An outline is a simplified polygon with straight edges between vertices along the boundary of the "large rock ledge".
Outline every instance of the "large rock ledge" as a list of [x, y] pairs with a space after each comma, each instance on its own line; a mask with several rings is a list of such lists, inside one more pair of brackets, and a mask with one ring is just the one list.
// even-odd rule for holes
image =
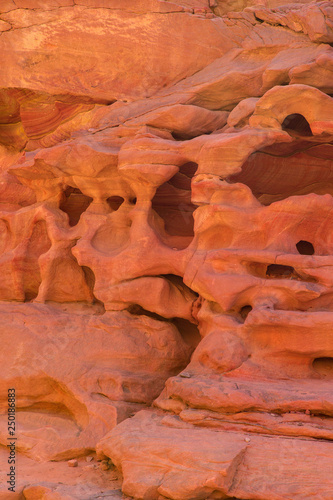
[[224, 499], [234, 499], [277, 500], [288, 499], [303, 500], [316, 498], [331, 500], [333, 488], [333, 448], [331, 443], [309, 439], [260, 436], [246, 433], [215, 431], [186, 424], [177, 417], [159, 411], [142, 410], [132, 418], [121, 423], [100, 441], [96, 449], [100, 456], [109, 456], [122, 472], [124, 478], [123, 492], [137, 499], [151, 500], [162, 499], [182, 500], [203, 499], [207, 500]]
[[144, 316], [133, 316], [125, 312], [107, 313], [103, 315], [92, 315], [90, 311], [67, 312], [48, 305], [30, 304], [0, 304], [0, 333], [2, 340], [1, 360], [2, 372], [0, 383], [0, 445], [7, 446], [7, 391], [10, 386], [16, 389], [17, 450], [38, 461], [70, 459], [91, 453], [100, 439], [119, 422], [150, 404], [162, 391], [166, 379], [182, 370], [188, 362], [191, 350], [174, 325]]

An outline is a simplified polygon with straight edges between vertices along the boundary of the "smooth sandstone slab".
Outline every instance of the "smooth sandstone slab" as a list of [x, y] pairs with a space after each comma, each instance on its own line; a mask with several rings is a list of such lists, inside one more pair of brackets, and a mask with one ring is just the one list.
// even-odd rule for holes
[[110, 457], [115, 464], [120, 467], [124, 476], [123, 492], [137, 498], [149, 500], [157, 499], [159, 494], [172, 498], [181, 498], [185, 500], [192, 498], [204, 498], [215, 490], [226, 492], [230, 487], [234, 479], [235, 470], [242, 460], [246, 445], [242, 436], [229, 436], [224, 443], [216, 443], [216, 435], [206, 430], [200, 430], [194, 431], [181, 424], [179, 430], [163, 424], [163, 415], [155, 415], [150, 412], [141, 412], [137, 419], [126, 422], [126, 427], [118, 427], [116, 432], [112, 435], [108, 435], [98, 444], [97, 453], [102, 453]]
[[[98, 445], [98, 452], [111, 458], [124, 474], [123, 492], [137, 499], [151, 500], [167, 498], [175, 500], [205, 499], [250, 498], [259, 500], [297, 499], [303, 500], [313, 498], [331, 499], [332, 483], [332, 464], [333, 444], [313, 440], [260, 437], [233, 432], [218, 432], [195, 428], [189, 424], [184, 424], [175, 417], [166, 416], [162, 413], [141, 411], [134, 418], [124, 422], [106, 436]], [[315, 466], [312, 453], [316, 456]]]
[[[212, 21], [191, 15], [176, 5], [169, 14], [161, 12], [161, 7], [168, 6], [167, 2], [156, 1], [137, 9], [136, 2], [131, 2], [135, 9], [114, 8], [108, 8], [104, 2], [91, 2], [87, 5], [65, 6], [48, 10], [42, 9], [43, 4], [37, 3], [38, 10], [34, 10], [34, 2], [28, 3], [24, 8], [12, 10], [2, 16], [13, 28], [3, 32], [7, 38], [1, 37], [0, 48], [4, 63], [12, 67], [11, 76], [4, 74], [0, 80], [0, 87], [23, 87], [55, 93], [67, 93], [86, 95], [110, 100], [117, 99], [135, 99], [152, 95], [163, 86], [172, 84], [192, 74], [225, 53], [233, 44], [223, 32], [212, 29]], [[187, 49], [190, 41], [196, 45], [196, 50], [189, 54]], [[196, 42], [193, 33], [201, 33]]]
[[120, 421], [150, 403], [162, 390], [166, 379], [173, 373], [181, 370], [188, 362], [191, 349], [183, 340], [174, 325], [143, 316], [131, 316], [127, 313], [117, 312], [101, 316], [92, 314], [96, 311], [78, 306], [76, 313], [71, 308], [71, 313], [66, 312], [66, 306], [61, 310], [45, 305], [24, 304], [12, 306], [0, 305], [1, 314], [0, 329], [3, 345], [1, 365], [3, 369], [0, 387], [2, 397], [0, 443], [7, 444], [6, 400], [8, 387], [16, 387], [16, 394], [18, 450], [37, 460], [64, 460], [89, 453], [103, 435]]

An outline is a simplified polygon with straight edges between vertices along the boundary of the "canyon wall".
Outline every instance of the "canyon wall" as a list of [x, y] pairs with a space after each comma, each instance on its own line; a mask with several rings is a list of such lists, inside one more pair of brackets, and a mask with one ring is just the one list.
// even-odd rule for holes
[[[6, 500], [86, 500], [90, 499], [185, 500], [241, 499], [246, 500], [332, 500], [333, 482], [333, 116], [333, 8], [331, 0], [231, 0], [1, 0], [0, 5], [0, 293], [1, 371], [0, 498]], [[15, 491], [8, 491], [8, 388], [15, 388], [17, 472]]]

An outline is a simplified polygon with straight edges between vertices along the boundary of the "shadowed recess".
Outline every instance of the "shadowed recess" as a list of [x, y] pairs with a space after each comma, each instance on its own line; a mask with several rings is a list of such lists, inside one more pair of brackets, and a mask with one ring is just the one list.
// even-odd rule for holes
[[162, 321], [167, 322], [174, 324], [180, 333], [184, 341], [195, 350], [201, 339], [201, 336], [198, 327], [189, 321], [185, 319], [181, 318], [165, 318], [153, 312], [147, 310], [136, 304], [132, 304], [127, 310], [132, 314], [138, 316], [147, 316], [158, 321]]
[[[170, 318], [166, 318], [154, 312], [145, 309], [137, 304], [132, 304], [127, 310], [134, 315], [145, 315], [159, 321], [164, 321], [173, 323], [177, 328], [186, 343], [194, 348], [198, 345], [201, 339], [201, 336], [197, 326], [186, 319], [178, 317]], [[184, 294], [189, 292], [196, 297], [200, 296], [184, 284], [182, 277], [171, 274], [166, 275], [160, 275], [159, 277], [166, 279], [176, 287]]]
[[244, 305], [240, 310], [240, 315], [243, 320], [244, 321], [245, 321], [248, 315], [252, 310], [253, 309], [252, 306], [248, 305]]
[[64, 212], [68, 214], [69, 218], [69, 226], [75, 226], [79, 221], [80, 217], [86, 210], [90, 204], [93, 200], [92, 198], [85, 195], [78, 189], [72, 187], [68, 187], [63, 194], [63, 200], [58, 207]]
[[51, 246], [51, 242], [48, 235], [45, 221], [38, 221], [34, 226], [27, 246], [27, 250], [25, 255], [24, 262], [23, 284], [25, 292], [25, 301], [27, 302], [36, 298], [38, 294], [38, 291], [42, 281], [38, 260], [39, 256], [47, 252]]
[[313, 255], [315, 252], [313, 245], [309, 242], [304, 240], [300, 240], [296, 245], [297, 251], [298, 249], [299, 254], [304, 255]]
[[266, 276], [270, 278], [289, 278], [293, 276], [294, 276], [294, 268], [290, 266], [280, 265], [276, 264], [272, 264], [267, 267], [266, 274]]
[[105, 311], [104, 304], [99, 300], [98, 300], [94, 294], [94, 289], [96, 280], [95, 275], [92, 269], [86, 266], [82, 266], [82, 269], [84, 273], [85, 279], [86, 282], [93, 296], [94, 302], [94, 304], [99, 304], [100, 308], [100, 314], [103, 314]]
[[33, 403], [29, 406], [23, 407], [18, 407], [16, 411], [19, 412], [25, 412], [38, 413], [57, 416], [67, 420], [71, 420], [76, 421], [71, 411], [67, 407], [67, 406], [59, 402], [55, 403], [43, 401]]
[[152, 202], [152, 207], [164, 221], [165, 225], [165, 229], [168, 234], [172, 236], [193, 236], [193, 230], [194, 222], [192, 213], [197, 207], [191, 203], [191, 180], [197, 169], [197, 164], [193, 162], [188, 162], [182, 166], [178, 172], [167, 182], [158, 188]]
[[229, 181], [243, 183], [251, 189], [254, 196], [264, 205], [269, 205], [273, 202], [283, 200], [291, 196], [313, 193], [318, 195], [329, 194], [333, 195], [333, 165], [332, 161], [333, 147], [332, 143], [315, 144], [304, 140], [296, 139], [291, 143], [287, 144], [277, 143], [260, 151], [253, 153], [242, 166], [242, 171], [236, 175], [230, 176]]
[[119, 209], [119, 208], [122, 204], [124, 202], [124, 198], [123, 198], [119, 196], [112, 196], [107, 199], [107, 202], [111, 208], [111, 209], [115, 211]]
[[333, 378], [333, 357], [321, 357], [314, 359], [314, 360], [312, 364], [314, 371], [323, 377], [329, 378]]
[[313, 136], [310, 126], [308, 122], [303, 115], [299, 114], [292, 114], [287, 116], [284, 120], [282, 124], [282, 129], [287, 132], [292, 134], [294, 132], [302, 136]]

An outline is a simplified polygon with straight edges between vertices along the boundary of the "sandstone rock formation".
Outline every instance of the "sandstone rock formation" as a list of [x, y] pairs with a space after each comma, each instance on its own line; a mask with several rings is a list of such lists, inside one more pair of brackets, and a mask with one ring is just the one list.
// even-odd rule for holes
[[[250, 500], [333, 499], [333, 332], [333, 237], [333, 4], [328, 0], [286, 0], [3, 0], [0, 4], [0, 240], [0, 330], [1, 334], [0, 499], [57, 500], [111, 498], [133, 498], [140, 500], [190, 500], [237, 499]], [[17, 491], [8, 492], [5, 452], [8, 441], [8, 388], [16, 389]], [[78, 472], [64, 473], [69, 459], [78, 459]]]

